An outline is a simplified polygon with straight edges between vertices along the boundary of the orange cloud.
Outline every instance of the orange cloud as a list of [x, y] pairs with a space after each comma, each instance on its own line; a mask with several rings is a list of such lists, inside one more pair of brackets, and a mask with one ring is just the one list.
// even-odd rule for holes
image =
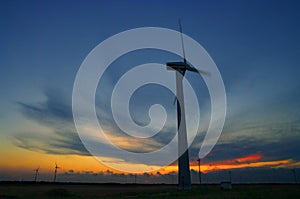
[[243, 163], [254, 162], [259, 160], [263, 157], [259, 154], [252, 154], [250, 155], [238, 158], [235, 158], [234, 160], [239, 163]]
[[[286, 160], [282, 160], [268, 161], [255, 162], [249, 163], [244, 163], [238, 164], [240, 163], [232, 164], [219, 164], [221, 163], [215, 164], [205, 164], [201, 166], [201, 172], [205, 173], [213, 171], [223, 170], [236, 169], [247, 168], [266, 167], [266, 166], [271, 167], [275, 167], [279, 165], [287, 165], [293, 161], [289, 159]], [[197, 170], [196, 169], [195, 166], [193, 169]]]
[[154, 151], [161, 148], [162, 146], [162, 144], [158, 142], [153, 139], [142, 140], [137, 138], [127, 137], [116, 136], [109, 134], [106, 135], [111, 142], [115, 144], [117, 144], [117, 146], [127, 150], [139, 151], [143, 150], [141, 151], [149, 152]]
[[[223, 170], [236, 169], [247, 168], [268, 167], [289, 167], [290, 164], [293, 164], [293, 161], [290, 159], [281, 160], [267, 161], [259, 161], [263, 158], [261, 154], [252, 154], [250, 155], [236, 158], [228, 160], [214, 162], [202, 164], [200, 165], [201, 169], [201, 172], [205, 173], [214, 171]], [[177, 164], [172, 164], [162, 170], [162, 173], [173, 172], [177, 172], [178, 171]], [[198, 162], [193, 160], [190, 164], [192, 169], [196, 171], [198, 171]]]

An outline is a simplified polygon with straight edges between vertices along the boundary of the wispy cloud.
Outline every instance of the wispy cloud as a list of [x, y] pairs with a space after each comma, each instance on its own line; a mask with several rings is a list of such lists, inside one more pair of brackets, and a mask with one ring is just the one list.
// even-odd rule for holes
[[84, 147], [75, 129], [73, 122], [72, 112], [70, 107], [67, 102], [64, 98], [62, 94], [55, 90], [51, 89], [46, 89], [45, 92], [46, 97], [46, 101], [34, 104], [31, 104], [20, 102], [17, 103], [19, 107], [21, 112], [26, 118], [30, 119], [39, 124], [45, 127], [50, 130], [41, 129], [37, 129], [25, 130], [22, 132], [17, 133], [14, 137], [14, 143], [19, 147], [30, 150], [39, 151], [50, 154], [66, 154], [89, 155], [88, 151]]
[[71, 154], [82, 155], [87, 156], [85, 155], [90, 155], [89, 153], [82, 144], [81, 141], [76, 133], [69, 131], [56, 131], [49, 133], [43, 133], [42, 135], [37, 132], [34, 131], [30, 132], [24, 132], [16, 134], [14, 137], [13, 143], [17, 146], [24, 149], [41, 152], [49, 154]]
[[[73, 122], [72, 111], [66, 99], [59, 92], [52, 90], [45, 90], [46, 101], [35, 104], [31, 104], [20, 102], [18, 105], [23, 115], [27, 118], [44, 126], [49, 129], [48, 131], [33, 129], [31, 131], [25, 130], [15, 135], [14, 142], [16, 146], [30, 150], [39, 151], [50, 154], [65, 154], [90, 155], [82, 143], [77, 133]], [[208, 162], [219, 160], [223, 160], [237, 157], [241, 157], [245, 154], [251, 154], [260, 152], [264, 155], [262, 161], [266, 161], [282, 159], [300, 159], [300, 153], [294, 150], [298, 143], [297, 141], [300, 135], [300, 123], [297, 119], [292, 121], [272, 122], [259, 124], [255, 123], [244, 125], [238, 123], [231, 126], [226, 126], [222, 135], [219, 141], [213, 150], [204, 160]], [[171, 140], [175, 134], [171, 129], [167, 127], [160, 133], [150, 138], [142, 139], [130, 137], [122, 132], [111, 121], [111, 117], [109, 116], [103, 119], [107, 136], [116, 146], [132, 152], [145, 152], [154, 151], [159, 149]], [[190, 149], [190, 154], [192, 159], [197, 156], [205, 131], [198, 134]], [[114, 157], [114, 153], [107, 151], [105, 153], [107, 157]], [[124, 157], [123, 161], [134, 161]], [[106, 115], [104, 110], [101, 109], [102, 116]], [[107, 150], [104, 143], [103, 151]]]
[[[45, 90], [46, 101], [34, 104], [32, 104], [21, 102], [17, 103], [22, 114], [27, 118], [45, 127], [48, 130], [40, 129], [25, 130], [16, 134], [13, 141], [16, 146], [29, 150], [38, 151], [50, 154], [73, 154], [86, 156], [90, 154], [83, 144], [75, 128], [72, 115], [72, 110], [64, 96], [54, 90]], [[114, 144], [119, 147], [132, 152], [145, 153], [158, 150], [171, 140], [174, 135], [167, 126], [163, 128], [162, 132], [149, 138], [134, 138], [121, 131], [106, 113], [106, 111], [98, 107], [96, 108], [101, 111], [102, 121], [104, 121], [104, 128], [107, 138]], [[113, 152], [108, 151], [109, 149], [105, 146], [108, 144], [105, 138], [100, 138], [104, 140], [97, 140], [103, 143], [102, 153], [99, 151], [99, 156], [112, 158], [115, 157]], [[93, 134], [97, 134], [97, 130], [89, 129], [87, 123], [87, 130]], [[135, 160], [130, 160], [124, 157], [123, 161], [128, 161], [128, 163]]]
[[[296, 150], [300, 136], [300, 121], [289, 119], [285, 121], [273, 121], [257, 123], [250, 122], [248, 125], [234, 124], [225, 127], [223, 132], [217, 144], [208, 156], [204, 157], [204, 161], [212, 161], [230, 159], [236, 157], [241, 157], [246, 154], [260, 153], [263, 154], [263, 159], [267, 161], [274, 160], [287, 159], [300, 160], [300, 154], [299, 150]], [[195, 157], [202, 143], [200, 139], [192, 144], [191, 153]]]

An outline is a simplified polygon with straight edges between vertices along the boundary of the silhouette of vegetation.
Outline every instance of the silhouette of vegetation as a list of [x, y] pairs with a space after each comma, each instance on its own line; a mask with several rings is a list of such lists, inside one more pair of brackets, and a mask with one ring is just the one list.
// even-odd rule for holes
[[78, 198], [82, 199], [113, 198], [156, 198], [160, 199], [165, 198], [184, 198], [188, 199], [197, 198], [206, 198], [204, 199], [212, 198], [216, 199], [223, 198], [221, 199], [242, 198], [248, 199], [265, 198], [272, 198], [276, 199], [283, 198], [296, 199], [300, 198], [300, 184], [234, 184], [232, 190], [225, 190], [221, 188], [220, 184], [211, 184], [193, 185], [192, 190], [179, 191], [177, 185], [157, 184], [91, 184], [69, 183], [15, 183], [9, 182], [11, 183], [1, 183], [0, 190], [0, 198], [19, 198], [23, 199], [30, 198], [32, 199], [37, 198], [42, 198], [51, 199], [55, 198], [60, 199]]

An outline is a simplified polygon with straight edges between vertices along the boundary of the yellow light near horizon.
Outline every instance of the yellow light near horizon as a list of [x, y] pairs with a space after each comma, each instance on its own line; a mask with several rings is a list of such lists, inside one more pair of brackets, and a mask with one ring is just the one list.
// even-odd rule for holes
[[[56, 162], [60, 168], [58, 172], [67, 172], [72, 169], [75, 172], [84, 172], [89, 171], [94, 173], [105, 172], [109, 170], [115, 173], [125, 173], [120, 171], [115, 170], [106, 166], [102, 163], [98, 161], [95, 157], [91, 156], [69, 155], [60, 155], [46, 154], [42, 152], [32, 151], [20, 148], [15, 147], [8, 150], [0, 152], [1, 158], [0, 169], [4, 171], [8, 171], [32, 172], [34, 168], [40, 167], [41, 171], [48, 173], [52, 173], [54, 169]], [[285, 160], [265, 161], [258, 161], [247, 163], [243, 161], [226, 163], [218, 162], [207, 164], [201, 164], [201, 172], [205, 173], [220, 170], [224, 170], [245, 168], [268, 167], [288, 167], [292, 165], [298, 165], [299, 167], [299, 162], [294, 162], [289, 159]], [[158, 170], [151, 172], [154, 176], [158, 172], [162, 174], [166, 174], [172, 172], [178, 172], [178, 165], [171, 165], [161, 168], [157, 166], [153, 165], [142, 165], [144, 164], [136, 165], [137, 164], [123, 162], [124, 167], [138, 167], [137, 170], [141, 170], [147, 167], [153, 167], [153, 169], [158, 169]], [[196, 164], [191, 165], [191, 169], [198, 171], [198, 165]], [[106, 161], [113, 161], [115, 158], [107, 158]]]
[[55, 166], [55, 161], [60, 168], [60, 172], [66, 172], [70, 170], [78, 171], [89, 171], [96, 172], [105, 171], [108, 169], [93, 157], [91, 156], [69, 155], [59, 155], [47, 154], [39, 152], [31, 151], [19, 148], [14, 148], [14, 150], [7, 151], [4, 156], [1, 156], [2, 160], [0, 164], [0, 168], [7, 170], [22, 170], [26, 171], [26, 170], [30, 171], [38, 167], [45, 172], [52, 172]]
[[[94, 173], [105, 172], [109, 170], [115, 173], [125, 173], [106, 166], [102, 163], [92, 156], [70, 155], [64, 155], [46, 154], [42, 152], [32, 151], [20, 148], [13, 148], [15, 149], [6, 152], [4, 157], [2, 155], [2, 160], [0, 164], [0, 169], [7, 171], [15, 171], [32, 172], [33, 169], [40, 167], [40, 171], [48, 173], [52, 173], [54, 169], [56, 162], [60, 168], [58, 172], [67, 172], [72, 169], [75, 172], [84, 172], [88, 171]], [[140, 174], [145, 169], [160, 169], [160, 167], [155, 165], [149, 165], [129, 163], [123, 162], [124, 168], [128, 170], [134, 167], [133, 172], [137, 171], [141, 171]], [[116, 165], [121, 163], [113, 158], [103, 158], [104, 161], [116, 161]], [[157, 173], [155, 171], [153, 174]]]

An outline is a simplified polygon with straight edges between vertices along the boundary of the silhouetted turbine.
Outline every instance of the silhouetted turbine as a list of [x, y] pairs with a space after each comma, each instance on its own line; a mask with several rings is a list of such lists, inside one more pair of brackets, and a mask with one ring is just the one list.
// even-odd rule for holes
[[201, 173], [201, 166], [200, 168], [201, 163], [201, 159], [199, 159], [201, 158], [197, 159], [198, 163], [198, 168], [199, 182], [200, 186], [202, 184]]
[[35, 173], [34, 181], [37, 182], [37, 178], [40, 167], [36, 168], [38, 169], [34, 169]]
[[56, 182], [57, 170], [61, 167], [58, 167], [57, 163], [55, 163], [55, 167], [54, 176], [53, 182]]
[[[178, 171], [179, 169], [178, 183], [179, 189], [191, 189], [191, 181], [189, 161], [189, 157], [187, 139], [186, 125], [185, 112], [184, 104], [183, 85], [183, 78], [186, 71], [196, 72], [198, 73], [209, 74], [205, 72], [197, 69], [189, 64], [186, 59], [185, 55], [184, 44], [183, 40], [182, 29], [180, 19], [179, 21], [180, 33], [182, 45], [183, 58], [184, 58], [183, 62], [170, 62], [166, 63], [167, 67], [167, 70], [176, 70], [176, 86], [177, 108], [177, 117], [178, 139]], [[174, 103], [176, 101], [176, 97], [175, 99]]]

